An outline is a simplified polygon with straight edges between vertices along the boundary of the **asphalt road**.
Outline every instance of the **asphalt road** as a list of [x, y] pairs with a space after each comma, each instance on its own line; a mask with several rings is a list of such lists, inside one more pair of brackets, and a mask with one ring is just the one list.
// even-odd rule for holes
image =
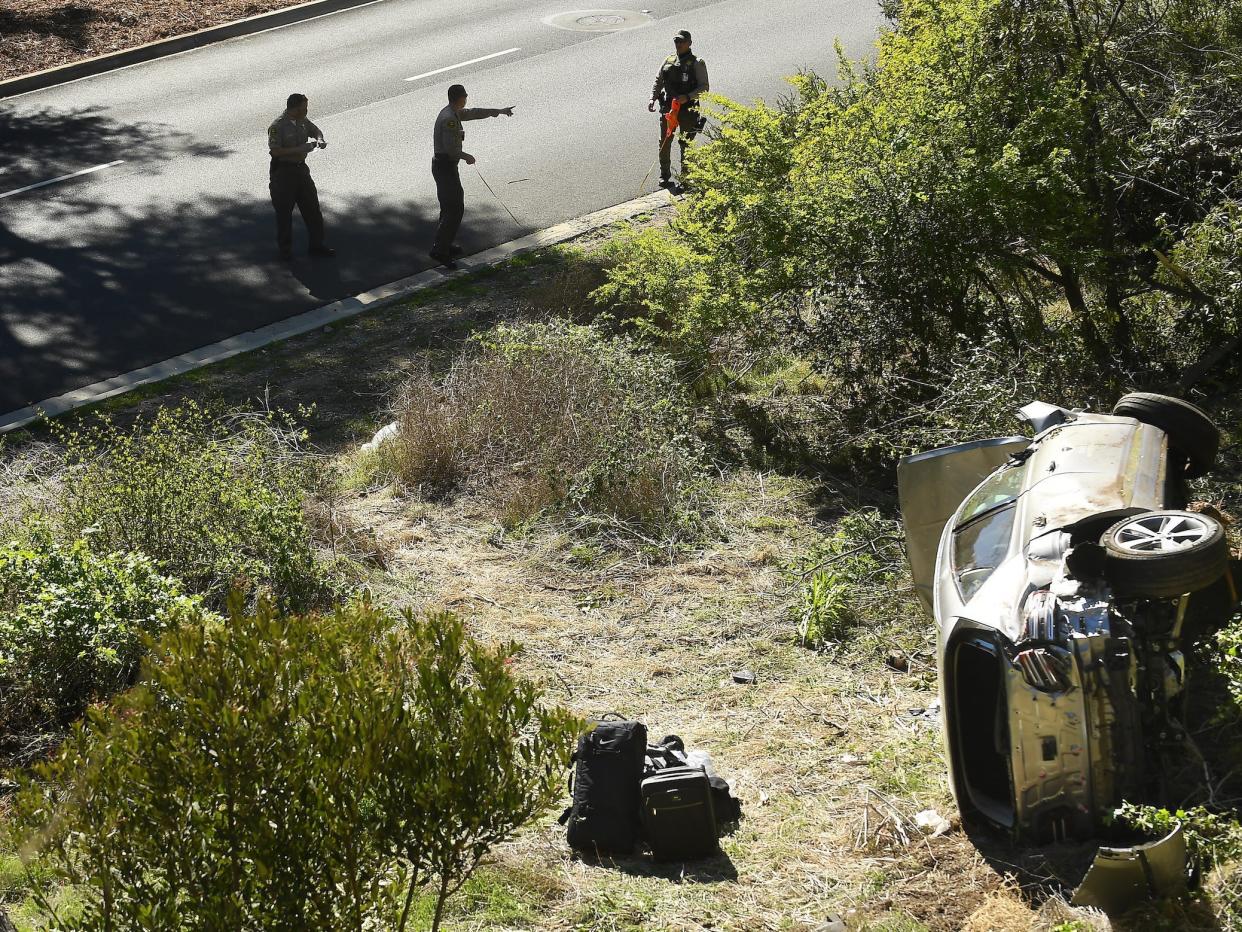
[[[692, 30], [695, 50], [709, 65], [713, 90], [740, 100], [773, 99], [788, 90], [782, 78], [806, 66], [828, 75], [835, 71], [834, 39], [854, 58], [869, 55], [881, 17], [872, 0], [676, 0], [649, 8], [650, 24], [611, 33], [559, 28], [544, 21], [574, 6], [545, 0], [382, 0], [372, 4], [0, 102], [0, 414], [415, 273], [433, 264], [426, 254], [438, 212], [430, 173], [431, 127], [450, 83], [465, 83], [473, 106], [516, 106], [516, 116], [467, 123], [466, 149], [478, 157], [477, 170], [461, 165], [468, 210], [459, 242], [474, 252], [652, 190], [658, 130], [657, 118], [645, 110], [654, 75], [678, 28]], [[316, 261], [305, 256], [305, 229], [295, 216], [295, 260], [288, 265], [276, 259], [273, 215], [267, 196], [266, 128], [295, 89], [310, 96], [310, 117], [323, 129], [330, 146], [309, 156], [337, 259]], [[486, 191], [484, 177], [518, 222]]]

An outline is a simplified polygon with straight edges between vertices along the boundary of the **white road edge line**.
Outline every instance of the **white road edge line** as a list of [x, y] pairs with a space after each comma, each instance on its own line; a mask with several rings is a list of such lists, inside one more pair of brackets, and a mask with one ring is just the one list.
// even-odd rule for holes
[[503, 51], [497, 52], [467, 61], [444, 67], [403, 79], [408, 82], [414, 81], [459, 68], [520, 51], [520, 47], [514, 47]]
[[108, 163], [94, 166], [48, 180], [43, 181], [6, 192], [0, 193], [0, 199], [5, 198], [74, 178], [78, 177], [122, 164], [126, 160], [115, 160]]

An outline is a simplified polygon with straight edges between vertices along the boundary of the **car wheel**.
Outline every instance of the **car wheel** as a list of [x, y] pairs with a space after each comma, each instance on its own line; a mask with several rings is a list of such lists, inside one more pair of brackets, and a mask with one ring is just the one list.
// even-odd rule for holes
[[1180, 511], [1153, 511], [1129, 517], [1117, 522], [1104, 533], [1100, 541], [1105, 551], [1105, 575], [1116, 594], [1123, 597], [1169, 598], [1203, 589], [1215, 582], [1227, 569], [1230, 553], [1223, 525], [1209, 515]]
[[1131, 393], [1122, 397], [1113, 408], [1112, 415], [1130, 417], [1163, 430], [1168, 435], [1170, 447], [1185, 456], [1187, 460], [1186, 474], [1187, 478], [1197, 478], [1207, 473], [1214, 466], [1220, 443], [1219, 430], [1208, 416], [1196, 406], [1179, 398], [1151, 393]]

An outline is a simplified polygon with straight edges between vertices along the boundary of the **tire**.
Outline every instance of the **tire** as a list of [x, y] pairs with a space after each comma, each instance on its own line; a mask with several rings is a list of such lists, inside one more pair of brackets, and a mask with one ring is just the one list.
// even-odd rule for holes
[[1186, 478], [1198, 478], [1211, 470], [1215, 463], [1220, 443], [1220, 433], [1208, 415], [1194, 405], [1179, 398], [1151, 393], [1131, 393], [1122, 397], [1113, 408], [1112, 415], [1130, 417], [1163, 430], [1169, 438], [1169, 447], [1187, 458]]
[[1104, 574], [1116, 595], [1126, 597], [1171, 598], [1206, 588], [1220, 578], [1228, 567], [1230, 552], [1223, 525], [1209, 515], [1180, 511], [1152, 511], [1126, 518], [1110, 527], [1102, 536], [1100, 542], [1105, 551]]

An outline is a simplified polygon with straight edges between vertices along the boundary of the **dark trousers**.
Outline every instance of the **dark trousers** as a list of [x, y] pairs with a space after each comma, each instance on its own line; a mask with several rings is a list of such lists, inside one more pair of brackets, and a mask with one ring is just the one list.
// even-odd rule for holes
[[[699, 113], [696, 109], [683, 106], [679, 112], [679, 127], [674, 133], [680, 148], [681, 161], [684, 170], [685, 155], [690, 141], [695, 138]], [[659, 158], [661, 177], [667, 179], [671, 177], [671, 155], [673, 139], [667, 136], [668, 124], [670, 113], [662, 113], [660, 121], [660, 139]]]
[[271, 167], [269, 189], [273, 206], [276, 212], [277, 240], [282, 252], [292, 250], [292, 215], [294, 207], [298, 208], [307, 227], [311, 249], [324, 246], [324, 222], [319, 203], [316, 186], [305, 163], [274, 162]]
[[448, 257], [464, 215], [464, 191], [460, 180], [458, 160], [454, 158], [445, 158], [435, 157], [432, 163], [432, 174], [435, 181], [440, 209], [439, 223], [431, 252]]

